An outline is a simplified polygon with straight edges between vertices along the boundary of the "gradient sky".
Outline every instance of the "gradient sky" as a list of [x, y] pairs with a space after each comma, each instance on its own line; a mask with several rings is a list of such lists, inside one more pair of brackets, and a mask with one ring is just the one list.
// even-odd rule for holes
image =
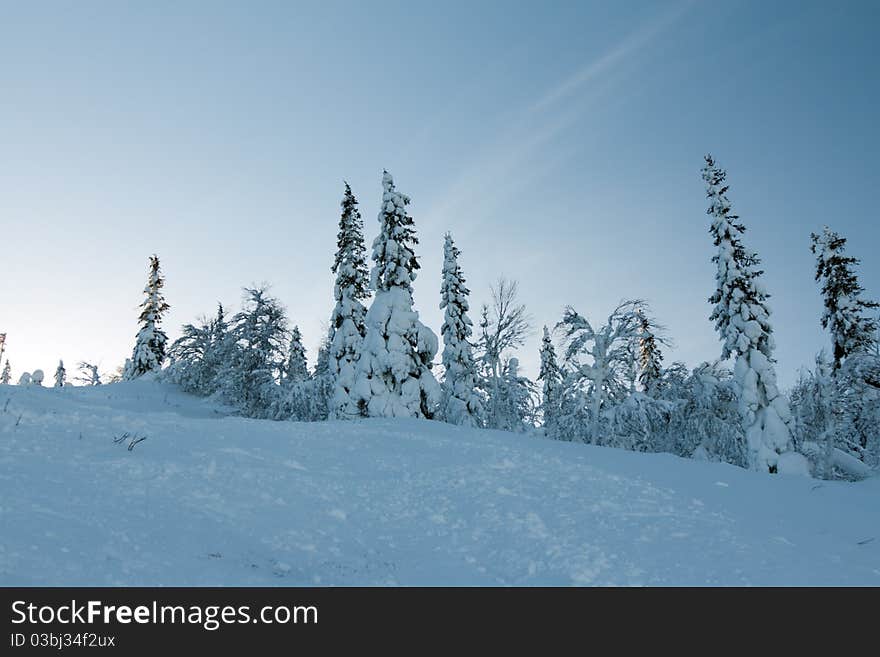
[[[130, 354], [150, 253], [159, 253], [167, 281], [169, 337], [220, 301], [237, 308], [242, 285], [267, 281], [303, 331], [311, 362], [332, 307], [332, 260], [344, 177], [360, 200], [368, 244], [375, 237], [383, 167], [412, 199], [422, 268], [414, 290], [422, 320], [438, 332], [443, 317], [438, 307], [443, 232], [451, 230], [461, 251], [475, 320], [490, 283], [501, 273], [516, 279], [537, 327], [557, 322], [566, 303], [592, 319], [602, 319], [624, 297], [647, 298], [677, 344], [667, 357], [693, 364], [718, 357], [720, 345], [707, 316], [715, 279], [704, 189], [699, 172], [706, 151], [728, 170], [732, 205], [748, 226], [747, 245], [762, 256], [774, 314], [779, 377], [787, 385], [828, 341], [819, 325], [820, 305], [808, 235], [827, 223], [847, 237], [869, 297], [880, 297], [880, 225], [877, 220], [880, 77], [880, 2], [415, 2], [96, 2], [0, 1], [0, 325], [14, 373], [43, 367], [49, 380], [59, 357], [72, 369], [83, 358], [112, 371]], [[538, 332], [519, 355], [527, 374], [536, 375]]]

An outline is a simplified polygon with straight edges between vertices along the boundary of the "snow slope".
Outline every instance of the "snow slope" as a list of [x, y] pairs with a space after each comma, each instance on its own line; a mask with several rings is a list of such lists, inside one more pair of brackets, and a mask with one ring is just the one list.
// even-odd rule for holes
[[[0, 585], [807, 585], [880, 585], [880, 480], [851, 484], [760, 474], [728, 466], [551, 441], [500, 432], [474, 431], [433, 422], [400, 419], [306, 424], [252, 420], [226, 416], [221, 409], [162, 384], [140, 381], [89, 388], [42, 389], [0, 386]], [[130, 450], [112, 440], [125, 432], [148, 437]]]

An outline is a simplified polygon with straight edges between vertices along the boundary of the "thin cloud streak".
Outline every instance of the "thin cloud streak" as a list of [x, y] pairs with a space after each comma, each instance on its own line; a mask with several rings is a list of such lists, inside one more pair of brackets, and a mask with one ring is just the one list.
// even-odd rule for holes
[[[449, 225], [461, 216], [462, 222], [453, 228], [459, 236], [466, 234], [475, 221], [483, 218], [514, 190], [543, 175], [545, 166], [537, 163], [536, 154], [547, 144], [583, 117], [586, 110], [608, 95], [615, 82], [612, 74], [634, 56], [647, 47], [680, 20], [696, 0], [688, 0], [649, 23], [641, 26], [604, 54], [584, 66], [523, 110], [507, 129], [485, 150], [485, 154], [474, 159], [439, 198], [441, 202], [424, 212], [427, 222]], [[590, 94], [583, 93], [589, 82]], [[524, 166], [529, 168], [516, 175]], [[596, 82], [604, 85], [596, 89]]]
[[535, 113], [544, 111], [570, 95], [575, 94], [580, 88], [644, 48], [679, 21], [696, 0], [690, 0], [677, 6], [650, 23], [644, 25], [628, 36], [616, 46], [600, 57], [584, 66], [550, 91], [529, 108], [528, 113]]

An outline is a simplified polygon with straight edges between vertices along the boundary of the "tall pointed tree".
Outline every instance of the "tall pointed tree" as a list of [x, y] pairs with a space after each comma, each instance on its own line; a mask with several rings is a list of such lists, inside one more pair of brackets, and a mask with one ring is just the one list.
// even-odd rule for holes
[[450, 233], [445, 235], [440, 308], [444, 310], [444, 320], [441, 330], [444, 346], [442, 357], [444, 372], [439, 416], [448, 423], [469, 426], [482, 426], [484, 419], [484, 405], [477, 389], [477, 369], [469, 339], [472, 334], [472, 322], [467, 314], [469, 308], [468, 297], [471, 291], [467, 288], [458, 260], [460, 252], [454, 243]]
[[144, 290], [145, 298], [141, 306], [141, 313], [139, 319], [140, 326], [131, 358], [126, 364], [122, 377], [127, 380], [132, 380], [148, 372], [160, 370], [165, 357], [167, 336], [160, 326], [163, 315], [170, 307], [166, 302], [162, 293], [164, 283], [158, 257], [154, 254], [150, 259], [150, 268], [147, 285]]
[[209, 323], [210, 341], [204, 357], [204, 378], [205, 386], [202, 394], [214, 394], [220, 385], [219, 376], [234, 354], [234, 339], [230, 334], [226, 311], [222, 303], [218, 302], [216, 315]]
[[557, 439], [557, 427], [562, 395], [562, 375], [558, 363], [555, 348], [551, 340], [550, 333], [546, 325], [543, 328], [543, 335], [540, 350], [540, 368], [538, 380], [542, 382], [542, 397], [541, 406], [545, 436]]
[[734, 377], [738, 391], [740, 412], [746, 443], [746, 461], [750, 468], [761, 471], [777, 472], [781, 464], [787, 469], [802, 469], [803, 463], [792, 452], [792, 439], [788, 426], [791, 416], [787, 401], [778, 390], [773, 363], [774, 342], [770, 320], [770, 310], [766, 303], [769, 296], [760, 280], [762, 272], [757, 254], [747, 250], [742, 242], [745, 226], [732, 211], [727, 195], [726, 172], [716, 165], [711, 155], [706, 155], [702, 175], [710, 204], [707, 213], [712, 219], [709, 231], [718, 250], [712, 260], [717, 266], [716, 289], [709, 301], [714, 307], [710, 316], [722, 341], [722, 359], [735, 357]]
[[329, 332], [322, 340], [317, 352], [315, 366], [312, 374], [316, 377], [326, 378], [330, 376], [329, 350], [330, 350], [330, 339]]
[[366, 251], [363, 234], [363, 223], [355, 197], [346, 181], [339, 224], [336, 256], [331, 270], [336, 276], [334, 288], [335, 306], [331, 316], [327, 352], [327, 370], [333, 381], [333, 390], [328, 411], [331, 418], [343, 419], [359, 416], [361, 412], [357, 397], [352, 391], [356, 377], [356, 364], [366, 330], [365, 323], [366, 309], [363, 303], [369, 298], [369, 275], [366, 262]]
[[228, 323], [226, 319], [226, 312], [221, 302], [218, 302], [216, 315], [213, 321], [210, 325], [211, 331], [211, 343], [213, 347], [221, 344], [226, 339], [228, 330]]
[[54, 376], [55, 382], [55, 386], [53, 387], [59, 388], [63, 387], [66, 383], [66, 370], [63, 363], [63, 360], [59, 360], [59, 363]]
[[643, 391], [648, 392], [652, 391], [655, 385], [661, 379], [663, 357], [657, 332], [657, 327], [641, 308], [637, 312], [638, 331], [639, 333], [638, 344], [639, 382]]
[[285, 382], [294, 383], [306, 381], [309, 377], [305, 348], [302, 343], [302, 336], [298, 326], [294, 326], [292, 330], [287, 362], [284, 371]]
[[832, 336], [834, 370], [839, 369], [842, 362], [847, 356], [857, 352], [869, 353], [876, 346], [878, 323], [877, 319], [866, 315], [866, 311], [880, 306], [877, 302], [860, 298], [863, 290], [854, 271], [860, 260], [854, 257], [844, 255], [847, 240], [825, 226], [822, 235], [811, 234], [811, 251], [817, 258], [815, 279], [822, 282], [822, 291], [825, 309], [821, 319], [822, 327], [828, 329]]
[[396, 190], [391, 175], [385, 170], [383, 178], [383, 197], [379, 214], [380, 232], [373, 243], [371, 285], [376, 293], [365, 319], [366, 331], [357, 365], [357, 376], [354, 388], [362, 413], [372, 417], [432, 417], [439, 402], [440, 389], [431, 371], [432, 361], [438, 347], [437, 336], [419, 321], [418, 313], [413, 310], [412, 285], [419, 267], [413, 248], [418, 243], [412, 218], [405, 210], [411, 199]]

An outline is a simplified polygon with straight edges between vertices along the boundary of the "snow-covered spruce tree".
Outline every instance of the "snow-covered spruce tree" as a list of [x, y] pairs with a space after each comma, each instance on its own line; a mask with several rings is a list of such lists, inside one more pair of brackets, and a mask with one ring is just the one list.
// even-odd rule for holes
[[147, 284], [144, 290], [145, 299], [141, 305], [140, 326], [132, 356], [125, 369], [122, 377], [126, 380], [132, 380], [148, 372], [159, 371], [165, 358], [167, 336], [160, 326], [162, 316], [169, 308], [162, 294], [164, 280], [161, 274], [158, 256], [154, 255], [150, 257], [150, 270]]
[[726, 172], [715, 165], [713, 158], [707, 154], [702, 174], [710, 203], [707, 213], [713, 218], [709, 229], [718, 252], [712, 259], [717, 266], [716, 280], [717, 288], [709, 300], [714, 306], [710, 316], [722, 341], [722, 360], [735, 356], [734, 379], [737, 387], [740, 413], [747, 445], [747, 465], [751, 469], [767, 472], [786, 471], [804, 473], [807, 469], [806, 459], [794, 452], [788, 423], [791, 418], [788, 402], [778, 390], [772, 356], [774, 344], [770, 322], [770, 310], [766, 302], [768, 295], [759, 279], [763, 272], [759, 268], [760, 260], [756, 254], [747, 250], [741, 240], [746, 228], [732, 211], [727, 195]]
[[830, 330], [833, 346], [833, 365], [835, 370], [839, 369], [843, 360], [852, 353], [869, 353], [876, 344], [877, 319], [866, 315], [865, 311], [879, 307], [877, 302], [861, 298], [862, 288], [853, 269], [861, 262], [857, 258], [844, 255], [847, 240], [825, 226], [822, 235], [811, 233], [811, 250], [817, 259], [815, 279], [822, 282], [822, 291], [825, 309], [821, 319], [822, 327]]
[[11, 380], [11, 365], [9, 360], [7, 359], [0, 374], [0, 384], [5, 385], [9, 385]]
[[458, 260], [460, 251], [454, 244], [451, 234], [445, 235], [440, 308], [444, 310], [444, 320], [441, 330], [444, 346], [442, 357], [444, 374], [441, 386], [442, 392], [439, 417], [449, 423], [473, 427], [482, 426], [484, 421], [484, 404], [477, 388], [477, 368], [469, 339], [472, 334], [472, 323], [467, 314], [469, 307], [468, 299], [469, 293]]
[[280, 420], [289, 419], [300, 421], [313, 421], [326, 418], [326, 400], [319, 398], [324, 392], [321, 379], [311, 376], [308, 370], [306, 355], [298, 325], [293, 327], [287, 360], [283, 369], [281, 384], [278, 388], [269, 417]]
[[322, 382], [317, 376], [311, 376], [308, 370], [306, 355], [299, 329], [296, 325], [291, 332], [290, 344], [287, 359], [281, 374], [281, 381], [267, 417], [280, 420], [314, 421], [320, 419], [326, 419], [326, 400], [318, 398], [323, 391]]
[[230, 335], [228, 322], [226, 318], [226, 311], [222, 303], [218, 302], [215, 317], [209, 323], [210, 340], [208, 348], [204, 355], [203, 376], [204, 385], [202, 394], [207, 395], [213, 394], [219, 389], [220, 383], [219, 377], [225, 366], [229, 361], [234, 350], [234, 336]]
[[292, 329], [287, 361], [284, 370], [284, 380], [291, 383], [300, 383], [309, 379], [309, 374], [306, 356], [305, 349], [302, 343], [302, 336], [298, 326], [295, 325]]
[[542, 341], [540, 349], [540, 369], [538, 380], [542, 382], [542, 397], [540, 409], [543, 417], [543, 424], [545, 435], [550, 438], [559, 439], [559, 433], [558, 429], [560, 410], [562, 399], [562, 375], [557, 360], [557, 356], [547, 326], [544, 326]]
[[369, 298], [369, 274], [366, 262], [366, 250], [363, 234], [363, 223], [355, 197], [346, 181], [337, 240], [337, 251], [331, 271], [336, 275], [334, 294], [336, 304], [331, 316], [327, 357], [328, 371], [333, 383], [333, 390], [328, 412], [331, 418], [344, 419], [361, 415], [357, 397], [352, 391], [356, 377], [356, 364], [366, 329], [365, 321], [366, 309], [363, 302]]
[[638, 345], [639, 381], [642, 391], [650, 394], [661, 380], [663, 355], [659, 344], [664, 341], [658, 334], [660, 327], [648, 317], [649, 316], [640, 308], [637, 312], [638, 330], [639, 334]]
[[419, 267], [413, 248], [418, 243], [412, 219], [405, 210], [411, 199], [395, 190], [391, 175], [386, 170], [383, 177], [383, 198], [379, 214], [380, 232], [373, 243], [371, 283], [375, 296], [365, 319], [366, 331], [357, 363], [354, 390], [361, 413], [373, 417], [432, 417], [440, 400], [440, 388], [431, 371], [432, 361], [438, 347], [437, 336], [419, 321], [418, 313], [413, 310], [412, 285]]
[[236, 407], [247, 417], [268, 418], [273, 416], [273, 407], [279, 392], [279, 382], [287, 355], [286, 350], [289, 339], [286, 312], [278, 300], [270, 296], [266, 287], [244, 288], [245, 297], [242, 310], [233, 317], [229, 327], [228, 354], [219, 374], [219, 392], [226, 402]]
[[328, 333], [322, 340], [317, 352], [315, 366], [313, 370], [313, 376], [317, 377], [328, 376], [330, 372], [329, 355], [330, 341], [330, 337]]
[[54, 377], [55, 382], [54, 387], [57, 388], [62, 388], [66, 383], [66, 370], [63, 363], [63, 360], [59, 360]]
[[330, 369], [330, 349], [332, 336], [328, 330], [322, 340], [317, 353], [315, 366], [312, 375], [313, 389], [312, 420], [317, 421], [328, 420], [330, 413], [330, 404], [334, 391], [334, 382], [335, 378]]

